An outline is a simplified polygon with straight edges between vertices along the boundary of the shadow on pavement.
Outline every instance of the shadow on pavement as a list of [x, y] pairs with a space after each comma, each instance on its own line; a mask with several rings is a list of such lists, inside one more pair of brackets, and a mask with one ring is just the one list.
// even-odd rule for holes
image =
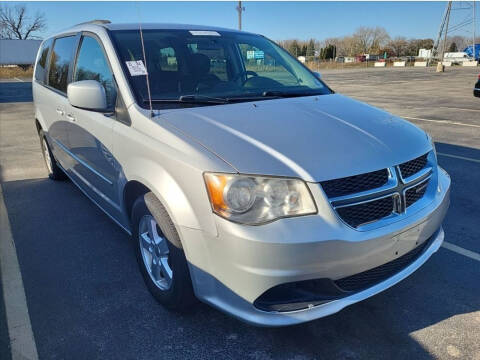
[[33, 102], [32, 87], [32, 82], [0, 82], [0, 103], [9, 103], [9, 102], [13, 103], [18, 102]]
[[[312, 358], [359, 359], [381, 358], [398, 359], [427, 359], [435, 357], [421, 344], [426, 343], [444, 350], [451, 339], [445, 339], [442, 331], [431, 332], [420, 342], [414, 332], [425, 329], [458, 315], [480, 310], [480, 268], [473, 261], [442, 249], [414, 274], [396, 286], [374, 297], [345, 309], [337, 314], [305, 324], [284, 328], [257, 328], [244, 324], [200, 303], [187, 314], [172, 313], [159, 306], [149, 294], [138, 271], [131, 240], [70, 182], [56, 182], [46, 179], [7, 182], [2, 184], [25, 287], [31, 320], [40, 358], [101, 359], [133, 358], [137, 359], [174, 358], [308, 359]], [[453, 188], [452, 207], [446, 223], [447, 240], [456, 243], [451, 234], [468, 231], [478, 239], [478, 227], [473, 224], [475, 213], [463, 213], [458, 207], [463, 205], [464, 190]], [[463, 165], [455, 159], [440, 158], [440, 163], [451, 173], [454, 185], [467, 191], [472, 184], [463, 175]], [[480, 159], [480, 151], [439, 143], [438, 150], [455, 154], [465, 152]], [[475, 334], [468, 327], [455, 332], [475, 343]], [[464, 230], [458, 228], [459, 216], [470, 218], [463, 223]], [[469, 199], [478, 210], [480, 199]]]
[[[3, 290], [0, 284], [0, 359], [5, 360], [11, 360], [10, 346], [10, 342], [7, 324], [7, 320], [6, 316], [4, 303], [3, 298]], [[1, 269], [0, 271], [0, 280], [1, 278]]]

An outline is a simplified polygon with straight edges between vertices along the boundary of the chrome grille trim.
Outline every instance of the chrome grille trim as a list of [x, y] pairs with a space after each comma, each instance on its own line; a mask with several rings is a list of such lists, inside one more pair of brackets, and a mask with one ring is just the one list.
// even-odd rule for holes
[[352, 201], [357, 200], [361, 202], [365, 199], [367, 199], [374, 195], [378, 196], [380, 194], [390, 194], [394, 191], [396, 187], [398, 182], [396, 172], [389, 168], [387, 170], [389, 174], [387, 183], [383, 186], [365, 191], [342, 196], [334, 197], [329, 199], [331, 203], [338, 207], [345, 203], [352, 203]]
[[427, 176], [432, 173], [432, 167], [428, 166], [426, 166], [426, 167], [409, 177], [405, 178], [402, 177], [401, 172], [399, 172], [400, 180], [404, 183], [411, 183]]
[[[411, 189], [423, 184], [428, 188], [431, 179], [434, 173], [434, 168], [431, 166], [433, 162], [428, 160], [430, 153], [426, 153], [427, 161], [424, 168], [418, 171], [414, 174], [404, 179], [401, 174], [400, 166], [405, 163], [387, 168], [389, 175], [388, 180], [386, 184], [380, 187], [347, 195], [329, 198], [328, 199], [336, 214], [345, 224], [354, 229], [362, 231], [385, 225], [390, 222], [403, 215], [407, 212], [407, 203], [406, 192]], [[357, 223], [351, 219], [344, 219], [337, 210], [360, 205], [382, 199], [388, 197], [392, 197], [393, 201], [392, 211], [390, 215], [381, 218], [355, 225], [350, 224], [349, 220], [353, 223]], [[420, 197], [408, 206], [409, 208], [425, 196], [425, 191]]]

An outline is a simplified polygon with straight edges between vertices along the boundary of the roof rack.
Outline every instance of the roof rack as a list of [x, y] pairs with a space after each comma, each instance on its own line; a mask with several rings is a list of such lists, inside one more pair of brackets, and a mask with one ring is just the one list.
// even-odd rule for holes
[[97, 19], [89, 21], [80, 23], [75, 25], [75, 26], [89, 24], [96, 24], [98, 25], [109, 24], [112, 22], [109, 20], [108, 20]]

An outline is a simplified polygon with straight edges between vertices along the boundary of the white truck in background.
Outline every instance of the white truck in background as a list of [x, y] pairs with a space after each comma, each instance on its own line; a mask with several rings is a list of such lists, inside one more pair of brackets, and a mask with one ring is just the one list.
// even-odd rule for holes
[[460, 64], [466, 61], [470, 61], [473, 59], [472, 58], [468, 56], [466, 52], [446, 52], [444, 56], [444, 61], [446, 62], [450, 62], [453, 64]]

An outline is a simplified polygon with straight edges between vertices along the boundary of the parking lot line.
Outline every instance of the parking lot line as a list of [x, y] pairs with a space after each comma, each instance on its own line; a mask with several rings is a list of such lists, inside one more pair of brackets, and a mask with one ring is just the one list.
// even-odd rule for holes
[[14, 77], [14, 81], [15, 80], [19, 82], [24, 82], [24, 81], [16, 77]]
[[442, 247], [443, 247], [449, 250], [467, 257], [480, 262], [480, 254], [477, 253], [463, 248], [448, 242], [444, 241], [442, 245]]
[[469, 111], [480, 112], [480, 109], [476, 109], [464, 108], [456, 107], [442, 106], [438, 106], [441, 108], [452, 109], [465, 111]]
[[0, 184], [0, 254], [1, 286], [3, 286], [3, 294], [7, 321], [7, 325], [10, 341], [12, 360], [38, 360], [38, 355], [30, 320], [23, 283], [14, 242], [10, 227], [7, 210], [4, 201], [2, 188]]
[[471, 127], [480, 128], [480, 125], [473, 124], [469, 124], [458, 122], [447, 120], [438, 120], [419, 118], [415, 117], [401, 116], [402, 118], [406, 119], [422, 121], [440, 123], [452, 125], [455, 125]]
[[477, 159], [466, 157], [455, 155], [445, 153], [437, 152], [437, 155], [439, 155], [454, 158], [460, 159], [468, 161], [480, 163], [480, 160], [478, 159]]

